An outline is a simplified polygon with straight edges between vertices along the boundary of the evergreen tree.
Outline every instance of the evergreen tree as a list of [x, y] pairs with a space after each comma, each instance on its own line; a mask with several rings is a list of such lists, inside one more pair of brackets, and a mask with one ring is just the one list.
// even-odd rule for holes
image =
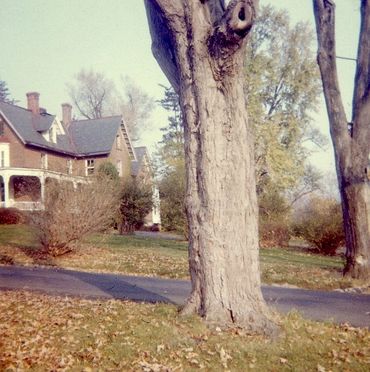
[[12, 104], [16, 102], [14, 100], [10, 98], [10, 93], [6, 82], [2, 80], [0, 80], [0, 102], [4, 102]]
[[158, 101], [161, 106], [169, 113], [168, 120], [168, 125], [160, 129], [163, 132], [162, 141], [160, 142], [161, 146], [159, 152], [160, 161], [164, 164], [173, 165], [173, 162], [182, 162], [184, 158], [184, 130], [183, 121], [180, 104], [179, 103], [179, 97], [172, 87], [168, 87], [161, 85], [164, 89], [164, 98]]

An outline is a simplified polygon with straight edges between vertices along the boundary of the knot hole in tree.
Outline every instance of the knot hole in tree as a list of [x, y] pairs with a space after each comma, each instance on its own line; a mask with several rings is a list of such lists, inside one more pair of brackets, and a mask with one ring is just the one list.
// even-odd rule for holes
[[246, 18], [245, 13], [245, 9], [246, 8], [242, 7], [239, 12], [238, 16], [241, 21], [245, 21]]

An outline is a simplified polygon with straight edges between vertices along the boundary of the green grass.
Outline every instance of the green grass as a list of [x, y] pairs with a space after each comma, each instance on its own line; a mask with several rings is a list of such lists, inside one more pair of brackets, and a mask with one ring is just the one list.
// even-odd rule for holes
[[187, 254], [187, 242], [175, 240], [157, 239], [129, 235], [125, 236], [113, 234], [109, 235], [96, 235], [86, 240], [87, 243], [101, 247], [108, 247], [112, 249], [122, 250], [128, 247], [136, 249], [141, 249], [145, 251], [154, 251], [171, 256], [175, 256], [177, 255], [183, 257]]
[[125, 301], [92, 301], [48, 296], [19, 291], [19, 292], [0, 292], [0, 370], [59, 371], [63, 370], [84, 371], [192, 371], [200, 369], [210, 371], [368, 371], [370, 366], [370, 335], [369, 330], [303, 320], [296, 312], [279, 319], [282, 332], [279, 338], [272, 340], [259, 336], [246, 334], [240, 329], [221, 330], [209, 327], [197, 317], [179, 317], [175, 306], [160, 304], [141, 304]]
[[299, 265], [309, 266], [315, 268], [326, 268], [341, 269], [343, 266], [343, 260], [339, 257], [333, 257], [323, 256], [316, 254], [312, 254], [305, 252], [300, 252], [299, 250], [291, 248], [287, 248], [283, 249], [279, 248], [268, 248], [264, 249], [261, 249], [261, 259], [263, 263], [270, 264], [282, 264], [289, 263]]
[[[60, 267], [99, 272], [108, 272], [169, 278], [188, 279], [187, 243], [183, 241], [157, 239], [133, 236], [122, 236], [111, 234], [95, 235], [85, 240], [74, 253], [57, 258], [41, 257], [37, 253], [37, 245], [32, 230], [24, 226], [0, 225], [0, 263], [7, 264], [30, 265], [54, 265]], [[291, 285], [311, 289], [319, 289], [326, 290], [356, 286], [365, 286], [365, 283], [358, 282], [348, 279], [344, 279], [341, 274], [343, 263], [341, 257], [327, 257], [292, 248], [269, 248], [260, 250], [261, 272], [263, 283], [270, 284]]]
[[22, 225], [0, 225], [0, 245], [7, 245], [16, 247], [37, 248], [37, 243], [34, 232], [30, 227]]

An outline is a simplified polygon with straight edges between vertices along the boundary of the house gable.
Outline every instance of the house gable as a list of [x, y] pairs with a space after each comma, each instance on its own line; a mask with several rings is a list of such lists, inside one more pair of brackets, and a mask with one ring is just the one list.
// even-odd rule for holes
[[144, 179], [151, 179], [152, 177], [151, 175], [152, 171], [149, 154], [147, 148], [143, 146], [139, 147], [135, 147], [134, 149], [136, 156], [136, 161], [132, 161], [131, 166], [131, 172], [132, 176], [137, 177]]
[[66, 132], [62, 124], [58, 118], [54, 116], [54, 119], [52, 123], [48, 129], [41, 132], [41, 133], [43, 137], [46, 141], [51, 142], [55, 144], [58, 142], [58, 136], [65, 136]]

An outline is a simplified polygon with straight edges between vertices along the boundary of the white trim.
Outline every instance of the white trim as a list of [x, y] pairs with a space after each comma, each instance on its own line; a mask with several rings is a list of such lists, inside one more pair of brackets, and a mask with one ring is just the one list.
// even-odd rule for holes
[[61, 121], [56, 117], [55, 118], [52, 125], [54, 125], [54, 123], [57, 128], [56, 134], [59, 135], [65, 135], [66, 133], [62, 124], [61, 125]]
[[44, 152], [40, 152], [40, 163], [41, 161], [40, 168], [42, 169], [46, 169], [44, 170], [48, 169], [48, 154]]
[[[136, 156], [134, 148], [132, 144], [131, 139], [124, 121], [123, 116], [121, 119], [120, 131], [121, 129], [122, 133], [125, 142], [128, 148], [128, 150], [130, 157], [132, 161], [137, 161]], [[133, 158], [132, 159], [131, 152], [133, 156]], [[125, 135], [126, 133], [126, 137]]]
[[[68, 181], [73, 183], [74, 187], [79, 183], [86, 183], [90, 181], [84, 177], [67, 175], [63, 173], [52, 171], [39, 169], [21, 168], [15, 168], [9, 167], [0, 169], [0, 175], [3, 179], [4, 183], [5, 201], [1, 202], [0, 199], [0, 207], [15, 207], [22, 210], [43, 210], [43, 205], [42, 201], [44, 197], [44, 188], [46, 178], [51, 178], [56, 179], [60, 181]], [[18, 177], [27, 176], [32, 176], [36, 177], [40, 180], [41, 190], [41, 201], [34, 202], [28, 201], [26, 202], [13, 200], [10, 195], [9, 183], [12, 176]]]

